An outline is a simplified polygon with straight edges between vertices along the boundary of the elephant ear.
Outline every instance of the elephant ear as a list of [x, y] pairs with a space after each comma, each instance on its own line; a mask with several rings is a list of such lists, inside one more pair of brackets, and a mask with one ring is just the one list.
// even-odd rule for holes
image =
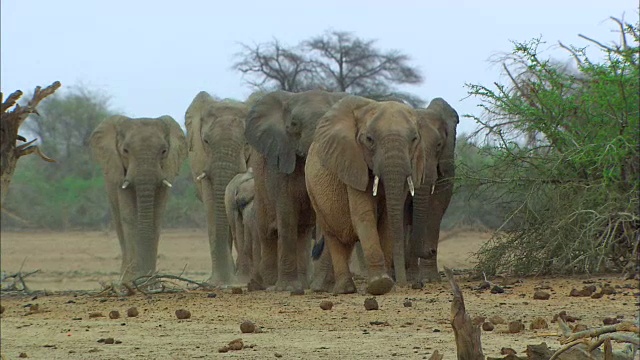
[[187, 139], [188, 151], [194, 151], [194, 147], [199, 146], [199, 135], [201, 131], [202, 118], [208, 107], [214, 100], [206, 91], [200, 91], [196, 96], [188, 108], [185, 113], [185, 125], [187, 132]]
[[131, 120], [125, 116], [115, 115], [107, 118], [100, 123], [92, 133], [90, 137], [89, 142], [93, 158], [98, 162], [101, 167], [106, 178], [115, 181], [122, 181], [124, 178], [124, 166], [117, 148], [118, 134], [119, 128], [122, 124]]
[[342, 182], [351, 187], [365, 192], [369, 182], [368, 167], [365, 160], [363, 152], [357, 141], [357, 121], [362, 115], [364, 108], [375, 103], [371, 100], [357, 96], [348, 96], [336, 103], [320, 120], [316, 129], [314, 141], [317, 147], [316, 153], [324, 167], [335, 173]]
[[439, 156], [438, 167], [438, 178], [451, 179], [455, 176], [455, 168], [454, 155], [457, 132], [457, 126], [459, 122], [459, 117], [456, 111], [442, 98], [436, 98], [431, 101], [429, 105], [425, 110], [421, 110], [423, 117], [422, 128], [425, 128], [425, 123], [445, 133], [445, 140]]
[[290, 111], [287, 103], [293, 94], [285, 91], [276, 91], [263, 96], [255, 102], [248, 115], [245, 130], [245, 136], [249, 144], [265, 157], [268, 165], [275, 167], [281, 172], [291, 174], [295, 170], [296, 160], [296, 148], [289, 139], [285, 125], [285, 120], [289, 117]]
[[183, 131], [177, 122], [170, 116], [165, 115], [158, 118], [158, 120], [165, 124], [169, 141], [169, 149], [167, 157], [165, 161], [165, 170], [167, 171], [167, 175], [173, 179], [177, 176], [180, 170], [181, 166], [187, 155], [187, 142]]

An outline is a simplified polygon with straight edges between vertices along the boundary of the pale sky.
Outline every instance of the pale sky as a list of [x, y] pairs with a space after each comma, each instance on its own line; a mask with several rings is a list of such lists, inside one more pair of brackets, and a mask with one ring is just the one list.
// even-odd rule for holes
[[[252, 91], [239, 74], [231, 69], [239, 42], [251, 44], [269, 41], [275, 38], [290, 46], [330, 29], [354, 32], [357, 37], [376, 40], [380, 49], [397, 49], [407, 54], [424, 75], [425, 81], [422, 85], [402, 88], [426, 99], [443, 96], [462, 116], [458, 132], [474, 130], [476, 124], [462, 114], [479, 114], [478, 99], [468, 98], [464, 83], [476, 83], [490, 86], [500, 79], [500, 68], [487, 61], [493, 54], [512, 51], [510, 40], [525, 41], [541, 36], [549, 48], [559, 41], [584, 47], [590, 43], [578, 37], [578, 33], [609, 43], [620, 39], [613, 31], [615, 24], [607, 19], [624, 15], [626, 21], [636, 23], [638, 16], [638, 0], [594, 0], [478, 1], [452, 0], [439, 2], [423, 0], [366, 1], [328, 0], [311, 2], [300, 0], [265, 1], [147, 0], [2, 0], [1, 5], [1, 29], [0, 80], [3, 94], [17, 90], [30, 91], [37, 85], [46, 86], [58, 79], [63, 85], [61, 89], [81, 83], [111, 95], [113, 107], [132, 117], [156, 117], [167, 113], [183, 125], [185, 111], [195, 95], [202, 90], [223, 98], [245, 99]], [[561, 59], [569, 58], [565, 52], [552, 48], [549, 53]]]

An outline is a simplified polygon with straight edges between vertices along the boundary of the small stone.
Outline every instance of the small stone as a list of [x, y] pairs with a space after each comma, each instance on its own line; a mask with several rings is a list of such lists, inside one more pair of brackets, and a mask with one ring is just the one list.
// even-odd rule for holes
[[508, 327], [509, 333], [518, 333], [525, 329], [525, 327], [523, 323], [519, 320], [515, 321], [513, 321], [509, 323]]
[[255, 324], [251, 321], [248, 320], [243, 322], [240, 325], [240, 329], [242, 333], [254, 333], [256, 329], [256, 328]]
[[501, 287], [497, 285], [496, 285], [489, 291], [493, 294], [497, 294], [504, 293], [504, 289]]
[[607, 317], [603, 319], [603, 324], [606, 325], [612, 325], [616, 324], [620, 322], [620, 320], [616, 318]]
[[320, 304], [320, 308], [323, 310], [331, 310], [333, 306], [334, 305], [332, 301], [326, 300], [322, 300]]
[[109, 318], [112, 319], [116, 319], [120, 318], [120, 314], [119, 311], [115, 310], [114, 310], [109, 313]]
[[602, 287], [601, 292], [604, 295], [612, 295], [617, 293], [615, 289], [609, 285], [606, 285]]
[[436, 332], [441, 332], [441, 330], [436, 328], [434, 328], [433, 330], [434, 334]]
[[97, 311], [95, 312], [90, 312], [89, 314], [89, 318], [93, 318], [104, 317], [104, 316], [101, 312], [97, 312]]
[[472, 319], [472, 323], [474, 326], [478, 326], [483, 324], [485, 322], [486, 318], [483, 316], [477, 316]]
[[189, 319], [191, 316], [191, 314], [189, 310], [181, 309], [179, 309], [175, 311], [175, 314], [178, 319]]
[[275, 353], [274, 356], [277, 358], [281, 358], [283, 355], [279, 353]]
[[121, 344], [122, 342], [123, 341], [117, 340], [115, 340], [115, 344]]
[[584, 286], [583, 290], [585, 293], [587, 292], [591, 293], [588, 295], [590, 295], [596, 292], [597, 289], [595, 285], [587, 285], [589, 286]]
[[412, 307], [412, 302], [410, 300], [406, 299], [403, 303], [403, 306], [406, 307]]
[[224, 346], [218, 349], [219, 354], [220, 353], [225, 353], [229, 351], [229, 348], [226, 346]]
[[573, 297], [577, 297], [581, 296], [580, 290], [579, 292], [577, 289], [573, 288], [570, 292], [569, 296]]
[[365, 299], [364, 304], [365, 309], [368, 310], [378, 310], [379, 308], [376, 298], [373, 297]]
[[550, 298], [550, 294], [549, 293], [544, 291], [539, 290], [534, 292], [533, 298], [537, 300], [547, 300]]
[[114, 344], [115, 341], [114, 338], [110, 337], [105, 339], [104, 340], [104, 344]]
[[296, 290], [292, 290], [290, 293], [291, 296], [296, 296], [305, 295], [305, 293], [303, 289], [294, 289]]
[[132, 307], [127, 310], [127, 316], [130, 317], [136, 317], [140, 314], [139, 313], [136, 307]]
[[507, 323], [506, 322], [503, 318], [497, 315], [494, 315], [488, 319], [488, 321], [495, 325], [499, 325]]
[[237, 338], [239, 339], [232, 340], [227, 346], [229, 350], [242, 350], [242, 349], [244, 346], [243, 342], [241, 338]]
[[548, 324], [544, 318], [540, 317], [538, 317], [531, 322], [530, 326], [530, 330], [543, 329], [548, 329]]
[[215, 293], [209, 293], [208, 295], [207, 293], [207, 298], [216, 298], [217, 296], [217, 294]]
[[415, 290], [419, 290], [423, 288], [424, 286], [425, 285], [421, 282], [420, 281], [412, 283], [411, 288]]
[[239, 287], [233, 287], [231, 290], [232, 294], [243, 294], [243, 289]]
[[583, 331], [588, 329], [588, 327], [584, 324], [576, 324], [573, 328], [573, 333]]
[[22, 352], [19, 354], [19, 358], [28, 358], [28, 355], [26, 353]]
[[72, 320], [82, 320], [82, 318], [80, 317], [76, 317], [72, 318]]
[[501, 347], [501, 355], [516, 355], [517, 353], [514, 349], [510, 348], [503, 347], [502, 349]]
[[598, 292], [591, 295], [592, 300], [593, 299], [599, 299], [603, 297], [603, 293], [602, 292]]
[[494, 329], [494, 325], [490, 322], [484, 322], [482, 325], [482, 330], [487, 331], [493, 331]]

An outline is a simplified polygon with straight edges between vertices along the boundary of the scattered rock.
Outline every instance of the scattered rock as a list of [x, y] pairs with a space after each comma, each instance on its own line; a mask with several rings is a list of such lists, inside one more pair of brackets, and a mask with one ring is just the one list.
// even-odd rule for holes
[[227, 346], [229, 350], [242, 350], [244, 346], [243, 342], [241, 338], [237, 338], [239, 339], [232, 340]]
[[233, 287], [231, 290], [232, 294], [243, 294], [243, 289], [239, 287]]
[[504, 293], [504, 289], [500, 286], [496, 285], [492, 288], [491, 287], [490, 293], [495, 294]]
[[90, 312], [89, 314], [89, 318], [93, 318], [104, 317], [104, 315], [100, 312], [94, 311], [96, 312]]
[[109, 318], [112, 319], [116, 319], [120, 318], [120, 314], [119, 311], [115, 310], [114, 310], [109, 313]]
[[220, 353], [225, 353], [229, 351], [229, 348], [226, 346], [224, 346], [218, 349], [219, 354]]
[[411, 288], [415, 290], [419, 290], [423, 288], [424, 286], [425, 285], [421, 282], [420, 281], [412, 283]]
[[502, 349], [501, 347], [501, 355], [516, 355], [517, 353], [514, 349], [510, 348], [503, 347]]
[[588, 327], [584, 324], [577, 324], [573, 327], [572, 331], [575, 332], [573, 333], [583, 331], [588, 329]]
[[127, 316], [130, 317], [136, 317], [140, 314], [139, 313], [136, 307], [132, 307], [127, 310]]
[[333, 306], [333, 302], [328, 300], [322, 300], [320, 304], [320, 308], [323, 310], [331, 310]]
[[513, 321], [508, 324], [508, 327], [509, 333], [518, 333], [521, 331], [525, 329], [525, 327], [523, 323], [519, 320], [515, 321]]
[[603, 324], [606, 325], [613, 325], [621, 322], [620, 321], [620, 320], [616, 318], [607, 317], [603, 319]]
[[550, 294], [549, 293], [544, 291], [539, 290], [534, 292], [533, 298], [537, 300], [547, 300], [550, 298]]
[[559, 317], [560, 318], [564, 320], [562, 321], [569, 322], [575, 322], [580, 319], [576, 317], [569, 315], [568, 315], [565, 310], [561, 311], [557, 314], [555, 314], [552, 320], [552, 323], [555, 323]]
[[255, 324], [251, 321], [248, 320], [243, 322], [240, 325], [240, 329], [242, 333], [254, 333], [256, 329], [256, 328]]
[[207, 298], [216, 298], [217, 296], [217, 294], [215, 293], [209, 293], [208, 295], [207, 293]]
[[373, 297], [365, 299], [364, 304], [365, 309], [368, 310], [378, 310], [379, 308], [378, 303], [375, 297]]
[[603, 297], [603, 293], [602, 292], [598, 292], [591, 295], [592, 300], [593, 299], [599, 299]]
[[604, 295], [613, 295], [617, 293], [615, 289], [609, 285], [604, 285], [606, 286], [603, 286], [600, 292]]
[[484, 322], [482, 325], [482, 330], [485, 331], [493, 331], [494, 329], [494, 325], [490, 322]]
[[494, 315], [488, 319], [488, 321], [495, 325], [499, 325], [507, 323], [506, 322], [503, 318], [497, 315]]
[[191, 314], [189, 310], [181, 309], [175, 311], [175, 314], [178, 319], [189, 319], [191, 316]]
[[28, 358], [28, 355], [26, 353], [22, 352], [21, 352], [18, 357], [21, 358]]
[[478, 326], [484, 323], [486, 319], [484, 316], [476, 316], [476, 317], [472, 319], [472, 323], [474, 326]]
[[281, 358], [283, 355], [279, 353], [275, 353], [274, 356], [277, 358]]
[[412, 307], [412, 302], [410, 300], [406, 299], [405, 300], [403, 303], [403, 306], [406, 307]]
[[596, 289], [595, 285], [587, 285], [589, 286], [584, 286], [583, 289], [579, 290], [573, 288], [570, 293], [569, 296], [576, 297], [588, 297], [592, 295], [596, 290]]
[[104, 339], [104, 344], [113, 344], [115, 343], [115, 339], [111, 337]]
[[531, 322], [530, 326], [530, 330], [543, 329], [547, 329], [549, 328], [548, 324], [544, 318], [540, 317], [538, 317]]

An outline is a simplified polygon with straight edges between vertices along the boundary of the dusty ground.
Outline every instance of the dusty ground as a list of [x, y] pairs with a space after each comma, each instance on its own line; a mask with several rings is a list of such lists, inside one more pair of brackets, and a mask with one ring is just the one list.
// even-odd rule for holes
[[[434, 350], [447, 354], [446, 359], [455, 359], [454, 335], [449, 324], [451, 294], [447, 283], [426, 286], [423, 290], [399, 289], [378, 298], [380, 311], [366, 311], [363, 306], [364, 294], [337, 296], [322, 294], [291, 295], [287, 293], [259, 292], [232, 294], [230, 290], [196, 291], [181, 294], [139, 295], [128, 297], [77, 295], [41, 295], [36, 298], [3, 294], [1, 303], [6, 308], [1, 319], [1, 352], [8, 359], [17, 359], [22, 352], [35, 359], [184, 359], [230, 357], [249, 359], [279, 358], [286, 359], [319, 359], [386, 358], [427, 359]], [[552, 315], [564, 309], [588, 326], [601, 325], [604, 317], [622, 316], [630, 320], [638, 314], [637, 281], [623, 281], [616, 277], [528, 279], [507, 288], [504, 294], [475, 291], [478, 282], [459, 279], [470, 315], [500, 316], [508, 321], [521, 319], [527, 328], [519, 334], [506, 334], [506, 325], [499, 325], [493, 332], [483, 332], [482, 339], [486, 356], [499, 356], [501, 347], [511, 347], [521, 353], [527, 344], [538, 344], [544, 341], [552, 347], [558, 346], [556, 324], [551, 323]], [[1, 268], [7, 272], [42, 270], [26, 280], [31, 290], [99, 290], [100, 282], [116, 280], [119, 263], [119, 249], [115, 235], [97, 232], [51, 233], [5, 233], [1, 237]], [[197, 280], [206, 279], [210, 266], [206, 236], [203, 231], [166, 231], [161, 241], [158, 268], [163, 273], [179, 274], [185, 269], [184, 276]], [[476, 250], [489, 237], [486, 233], [456, 233], [441, 243], [440, 264], [461, 270], [473, 266], [468, 254]], [[618, 293], [597, 299], [568, 297], [571, 288], [581, 289], [585, 281], [610, 282]], [[238, 324], [247, 319], [256, 323], [264, 332], [241, 335]], [[237, 338], [251, 348], [219, 354], [218, 349]], [[550, 300], [533, 300], [534, 287], [549, 285]], [[551, 328], [544, 330], [529, 330], [529, 323], [537, 317], [544, 317]], [[192, 315], [190, 320], [176, 320], [175, 309], [188, 309]], [[318, 305], [325, 299], [334, 302], [333, 310], [323, 311]], [[138, 317], [128, 318], [125, 311], [134, 305], [140, 312]], [[109, 345], [96, 341], [110, 337], [122, 343]], [[123, 317], [109, 320], [108, 312], [118, 310]], [[39, 311], [30, 315], [27, 304], [38, 304]], [[89, 312], [99, 311], [106, 317], [90, 318]], [[402, 305], [408, 297], [412, 303], [411, 308]]]

